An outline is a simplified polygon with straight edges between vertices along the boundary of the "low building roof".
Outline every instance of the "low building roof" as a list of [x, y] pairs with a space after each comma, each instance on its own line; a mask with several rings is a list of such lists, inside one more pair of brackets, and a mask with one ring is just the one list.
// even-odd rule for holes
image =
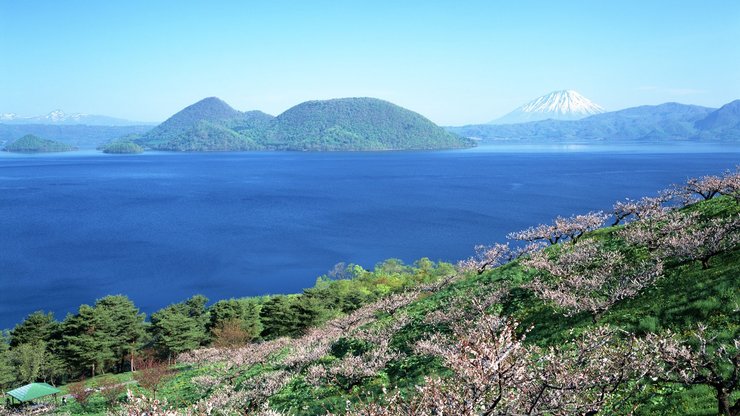
[[7, 392], [7, 394], [22, 402], [29, 401], [41, 397], [55, 394], [61, 392], [60, 390], [46, 383], [32, 383], [27, 385], [26, 385]]

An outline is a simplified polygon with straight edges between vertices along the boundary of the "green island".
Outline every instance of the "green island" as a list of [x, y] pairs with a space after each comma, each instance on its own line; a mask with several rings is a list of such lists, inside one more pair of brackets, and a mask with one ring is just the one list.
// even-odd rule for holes
[[41, 138], [34, 135], [26, 135], [5, 146], [4, 151], [23, 153], [35, 153], [58, 152], [65, 152], [77, 150], [77, 148], [61, 142]]
[[130, 141], [116, 141], [102, 146], [103, 153], [116, 154], [134, 154], [141, 153], [145, 150], [137, 144]]
[[6, 334], [0, 345], [0, 387], [5, 390], [36, 380], [57, 384], [70, 399], [56, 409], [59, 414], [386, 415], [572, 414], [605, 415], [737, 415], [740, 410], [740, 314], [740, 170], [720, 177], [699, 177], [655, 197], [618, 201], [610, 213], [596, 212], [565, 217], [512, 234], [510, 239], [521, 242], [476, 247], [474, 255], [456, 265], [422, 259], [409, 266], [391, 258], [369, 270], [356, 265], [339, 264], [302, 293], [222, 300], [211, 304], [199, 295], [151, 314], [149, 321], [127, 297], [119, 295], [105, 297], [58, 322], [50, 313], [35, 312]]
[[158, 126], [134, 139], [134, 142], [146, 148], [171, 151], [236, 151], [259, 150], [322, 151], [430, 150], [471, 147], [473, 142], [446, 131], [419, 114], [382, 100], [371, 98], [348, 98], [304, 102], [275, 117], [259, 111], [239, 112], [218, 98], [211, 97], [202, 100], [180, 111]]

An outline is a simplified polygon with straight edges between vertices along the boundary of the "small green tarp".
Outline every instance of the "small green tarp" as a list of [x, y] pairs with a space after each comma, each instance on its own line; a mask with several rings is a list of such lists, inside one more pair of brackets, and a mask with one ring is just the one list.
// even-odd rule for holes
[[26, 385], [7, 392], [7, 394], [22, 402], [30, 401], [42, 397], [59, 393], [62, 391], [46, 383], [32, 383], [27, 385]]

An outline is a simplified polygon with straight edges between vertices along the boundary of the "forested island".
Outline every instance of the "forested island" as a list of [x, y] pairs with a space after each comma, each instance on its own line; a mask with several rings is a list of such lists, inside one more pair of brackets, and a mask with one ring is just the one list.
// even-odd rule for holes
[[125, 414], [233, 414], [291, 415], [534, 414], [737, 415], [739, 408], [740, 321], [736, 307], [740, 301], [740, 169], [720, 176], [699, 177], [643, 199], [617, 201], [610, 212], [593, 212], [561, 218], [510, 234], [511, 242], [478, 246], [471, 257], [455, 265], [422, 259], [410, 266], [390, 259], [369, 270], [356, 265], [340, 265], [299, 294], [222, 300], [211, 304], [199, 295], [152, 313], [149, 319], [125, 296], [107, 296], [58, 321], [50, 314], [38, 311], [12, 329], [0, 344], [0, 389], [34, 381], [61, 383], [73, 399], [57, 410], [81, 415], [110, 411]]
[[211, 97], [202, 100], [184, 109], [150, 131], [134, 139], [135, 143], [149, 149], [173, 151], [235, 151], [258, 150], [333, 151], [412, 150], [446, 149], [471, 147], [473, 142], [446, 131], [422, 116], [416, 113], [382, 100], [371, 98], [349, 98], [304, 102], [275, 117], [259, 111], [239, 112], [218, 98]]
[[59, 152], [65, 152], [77, 150], [77, 148], [61, 142], [41, 138], [34, 135], [26, 135], [5, 146], [4, 151], [23, 153], [36, 153]]
[[137, 144], [130, 141], [116, 141], [105, 145], [101, 149], [104, 153], [117, 154], [134, 154], [141, 153], [145, 150]]

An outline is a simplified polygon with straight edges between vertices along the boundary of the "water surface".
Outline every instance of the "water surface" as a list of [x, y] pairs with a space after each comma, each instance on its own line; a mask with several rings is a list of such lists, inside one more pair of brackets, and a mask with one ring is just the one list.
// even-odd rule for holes
[[692, 176], [719, 173], [740, 163], [738, 147], [676, 147], [640, 148], [584, 148], [500, 146], [463, 151], [358, 153], [252, 153], [105, 155], [94, 152], [36, 155], [0, 155], [0, 328], [11, 327], [34, 309], [51, 310], [61, 319], [79, 305], [109, 294], [126, 294], [147, 313], [197, 293], [216, 299], [273, 293], [292, 293], [310, 285], [337, 262], [353, 262], [370, 269], [375, 263], [393, 257], [409, 262], [422, 257], [452, 261], [471, 255], [473, 245], [504, 240], [507, 233], [562, 215], [609, 208], [616, 199], [645, 196]]

